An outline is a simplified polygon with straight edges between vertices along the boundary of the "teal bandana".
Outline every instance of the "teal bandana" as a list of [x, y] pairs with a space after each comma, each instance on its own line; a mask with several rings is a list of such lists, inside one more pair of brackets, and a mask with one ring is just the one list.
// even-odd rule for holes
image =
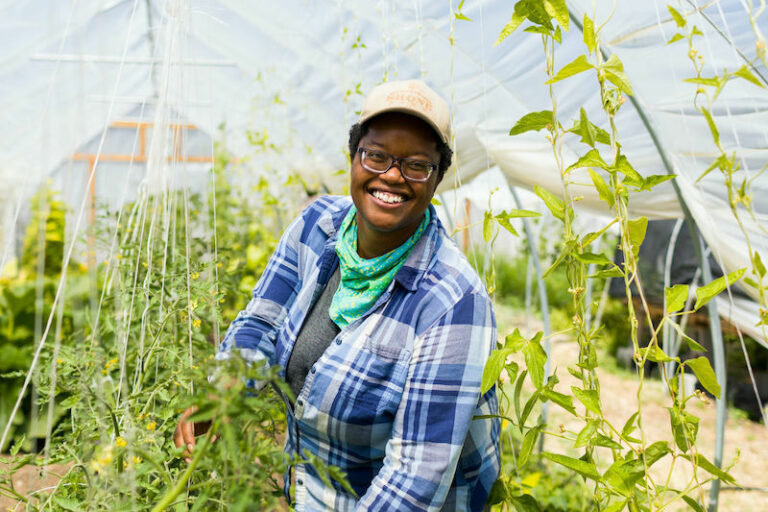
[[341, 330], [365, 313], [385, 290], [404, 263], [410, 251], [425, 231], [430, 219], [430, 210], [426, 209], [424, 217], [415, 233], [400, 246], [386, 254], [370, 259], [361, 258], [357, 251], [357, 233], [356, 209], [353, 205], [340, 227], [338, 240], [335, 249], [340, 261], [340, 283], [329, 309], [329, 316]]

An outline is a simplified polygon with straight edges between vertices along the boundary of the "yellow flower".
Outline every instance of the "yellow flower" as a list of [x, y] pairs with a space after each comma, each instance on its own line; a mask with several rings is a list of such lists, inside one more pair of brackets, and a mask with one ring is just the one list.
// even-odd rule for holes
[[217, 268], [220, 268], [224, 265], [220, 262], [217, 263]]
[[156, 430], [157, 423], [154, 421], [147, 423], [146, 428], [147, 430], [152, 431]]
[[119, 253], [116, 255], [116, 259], [119, 260], [123, 259], [122, 258], [122, 254], [120, 253]]
[[127, 443], [122, 437], [118, 436], [116, 439], [115, 443], [117, 447], [124, 447], [128, 444]]
[[135, 465], [137, 465], [142, 462], [142, 458], [137, 456], [133, 456], [132, 461]]
[[61, 358], [57, 358], [56, 363], [58, 364], [62, 364], [63, 362]]
[[197, 328], [200, 327], [201, 323], [201, 320], [199, 319], [195, 319], [193, 322], [193, 326]]
[[191, 276], [192, 279], [195, 280], [199, 278], [199, 273], [197, 272], [193, 272]]
[[104, 368], [107, 370], [118, 363], [118, 358], [113, 358], [106, 362]]
[[96, 456], [90, 461], [90, 466], [94, 471], [99, 472], [105, 470], [111, 462], [113, 458], [113, 449], [111, 444], [98, 452]]

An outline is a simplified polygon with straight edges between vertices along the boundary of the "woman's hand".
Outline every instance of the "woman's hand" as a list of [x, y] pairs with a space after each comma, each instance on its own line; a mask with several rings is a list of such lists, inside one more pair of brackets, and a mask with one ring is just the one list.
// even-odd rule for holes
[[207, 433], [211, 425], [211, 421], [199, 422], [188, 421], [188, 418], [198, 410], [194, 406], [185, 410], [180, 419], [174, 432], [174, 442], [177, 447], [185, 447], [184, 457], [186, 462], [191, 462], [191, 453], [196, 443], [196, 436], [203, 435]]

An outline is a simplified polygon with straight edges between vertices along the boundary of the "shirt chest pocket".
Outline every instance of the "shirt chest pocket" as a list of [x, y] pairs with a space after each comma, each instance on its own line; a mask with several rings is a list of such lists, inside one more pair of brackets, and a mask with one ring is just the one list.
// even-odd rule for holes
[[339, 391], [339, 400], [344, 411], [345, 421], [360, 424], [380, 424], [392, 421], [400, 403], [407, 377], [411, 343], [407, 334], [393, 332], [383, 319], [374, 315], [362, 329], [360, 340], [355, 342], [349, 362], [349, 370], [342, 382]]
[[382, 358], [367, 349], [363, 349], [358, 353], [355, 361], [350, 371], [340, 386], [337, 403], [338, 407], [335, 416], [351, 424], [363, 425], [384, 424], [393, 420], [401, 399], [407, 374], [407, 366], [400, 362]]

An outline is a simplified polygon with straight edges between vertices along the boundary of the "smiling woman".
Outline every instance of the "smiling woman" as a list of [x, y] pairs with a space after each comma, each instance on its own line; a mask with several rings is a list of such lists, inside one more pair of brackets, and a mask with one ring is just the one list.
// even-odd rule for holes
[[[384, 254], [398, 247], [414, 233], [423, 219], [441, 177], [437, 172], [425, 172], [426, 182], [415, 181], [403, 171], [412, 161], [433, 169], [440, 157], [435, 132], [424, 122], [412, 116], [398, 112], [387, 112], [368, 121], [367, 132], [362, 138], [352, 160], [350, 184], [350, 194], [357, 210], [358, 232], [358, 251], [363, 258], [372, 258]], [[374, 165], [385, 170], [376, 172]]]
[[[349, 486], [334, 482], [328, 486], [312, 465], [299, 464], [286, 482], [286, 491], [294, 481], [296, 510], [482, 510], [499, 471], [497, 403], [494, 387], [482, 396], [480, 391], [483, 369], [497, 338], [492, 304], [476, 272], [448, 236], [429, 202], [452, 157], [448, 143], [450, 130], [447, 104], [421, 81], [383, 83], [368, 96], [359, 121], [350, 131], [351, 178], [350, 197], [320, 197], [288, 227], [253, 292], [253, 298], [229, 328], [217, 357], [224, 360], [234, 349], [253, 363], [278, 365], [297, 399], [288, 398], [288, 435], [286, 450], [302, 458], [310, 455], [345, 472]], [[195, 426], [186, 421], [188, 410], [177, 426], [176, 445], [194, 445]]]

